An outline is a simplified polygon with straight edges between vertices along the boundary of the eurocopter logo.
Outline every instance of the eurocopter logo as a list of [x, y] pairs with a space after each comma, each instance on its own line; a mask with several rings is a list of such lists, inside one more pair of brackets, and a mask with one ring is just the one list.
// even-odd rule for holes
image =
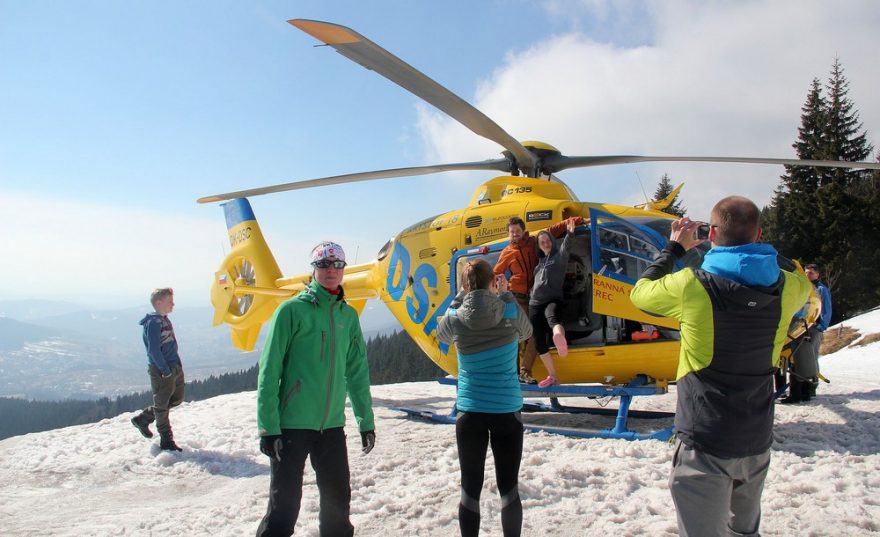
[[528, 222], [548, 220], [552, 220], [552, 210], [547, 210], [543, 211], [534, 211], [526, 213], [526, 221]]

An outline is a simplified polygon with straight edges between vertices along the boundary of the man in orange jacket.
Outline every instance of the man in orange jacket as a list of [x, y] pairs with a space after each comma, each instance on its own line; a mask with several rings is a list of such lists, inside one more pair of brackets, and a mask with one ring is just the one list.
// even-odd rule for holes
[[[523, 310], [528, 313], [529, 294], [534, 283], [534, 274], [538, 261], [536, 239], [525, 230], [525, 223], [520, 217], [511, 217], [508, 223], [509, 243], [502, 251], [494, 269], [494, 274], [505, 274], [509, 272], [509, 289]], [[520, 383], [537, 384], [537, 380], [531, 374], [537, 354], [533, 337], [526, 341], [526, 347], [522, 357], [522, 364], [519, 370]], [[579, 216], [570, 218], [550, 226], [547, 230], [557, 239], [565, 233], [569, 220], [574, 220], [576, 226], [584, 223], [584, 218]]]

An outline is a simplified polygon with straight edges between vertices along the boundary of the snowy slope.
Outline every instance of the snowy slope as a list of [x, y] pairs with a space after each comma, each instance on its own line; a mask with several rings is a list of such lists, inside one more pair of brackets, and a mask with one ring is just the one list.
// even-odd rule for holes
[[[171, 413], [178, 441], [186, 450], [181, 454], [160, 453], [156, 444], [142, 438], [129, 423], [130, 414], [93, 424], [0, 440], [0, 535], [107, 536], [251, 536], [265, 509], [269, 477], [267, 461], [257, 450], [254, 392], [248, 392], [187, 404]], [[848, 348], [822, 358], [822, 371], [833, 383], [820, 387], [820, 398], [802, 406], [778, 406], [773, 459], [764, 498], [762, 532], [764, 536], [813, 535], [846, 536], [880, 534], [880, 342], [868, 346]], [[527, 433], [520, 479], [524, 508], [524, 535], [578, 536], [603, 534], [666, 536], [676, 535], [675, 516], [666, 487], [671, 445], [655, 441], [586, 440]], [[403, 419], [389, 406], [451, 407], [454, 389], [432, 383], [409, 383], [374, 387], [378, 442], [372, 454], [361, 456], [356, 430], [349, 429], [353, 497], [352, 518], [358, 535], [409, 536], [448, 536], [457, 534], [458, 470], [453, 427]], [[482, 501], [484, 535], [500, 535], [499, 509], [490, 456]], [[317, 536], [317, 492], [309, 465], [297, 535]], [[634, 401], [633, 409], [674, 409], [674, 393]], [[846, 323], [866, 333], [880, 332], [880, 310]], [[647, 430], [668, 425], [670, 420], [631, 421], [631, 427]], [[594, 428], [612, 426], [609, 418], [579, 417]], [[526, 416], [526, 420], [554, 421], [553, 417]]]

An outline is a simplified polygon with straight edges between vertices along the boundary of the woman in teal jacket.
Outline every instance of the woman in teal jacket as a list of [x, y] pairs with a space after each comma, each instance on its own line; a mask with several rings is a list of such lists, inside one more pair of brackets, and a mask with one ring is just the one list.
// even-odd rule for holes
[[509, 537], [520, 536], [522, 521], [522, 507], [518, 492], [518, 473], [522, 455], [523, 429], [520, 413], [523, 401], [517, 369], [518, 343], [529, 338], [532, 333], [531, 324], [514, 297], [507, 289], [507, 281], [502, 275], [495, 277], [491, 266], [486, 261], [478, 260], [469, 263], [462, 272], [463, 291], [452, 303], [438, 325], [437, 336], [440, 341], [456, 346], [458, 361], [458, 376], [456, 436], [460, 463], [462, 492], [459, 507], [459, 524], [462, 537], [478, 536], [480, 523], [479, 497], [482, 489], [487, 448], [490, 443], [495, 461], [497, 484], [502, 501], [501, 515], [503, 535]]
[[344, 252], [337, 243], [322, 243], [311, 252], [314, 279], [303, 292], [279, 306], [273, 317], [260, 361], [257, 394], [257, 418], [261, 451], [270, 458], [271, 478], [268, 510], [257, 531], [258, 537], [288, 536], [293, 533], [300, 505], [305, 459], [310, 456], [320, 491], [320, 506], [319, 522], [321, 535], [353, 535], [353, 528], [349, 519], [351, 490], [344, 425], [345, 421], [345, 398], [347, 392], [361, 434], [364, 453], [368, 453], [375, 443], [374, 424], [365, 345], [356, 310], [345, 302], [341, 284], [345, 262]]

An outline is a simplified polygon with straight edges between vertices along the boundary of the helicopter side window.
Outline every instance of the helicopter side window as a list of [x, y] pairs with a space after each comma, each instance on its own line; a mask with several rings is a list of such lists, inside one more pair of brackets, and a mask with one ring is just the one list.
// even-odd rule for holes
[[625, 220], [600, 210], [592, 209], [591, 213], [592, 227], [594, 231], [593, 244], [593, 270], [597, 273], [628, 283], [634, 283], [660, 253], [660, 248], [665, 242], [657, 230], [636, 218]]
[[[687, 267], [694, 268], [699, 268], [702, 264], [703, 258], [712, 245], [707, 241], [704, 242], [688, 251], [676, 264], [676, 270]], [[653, 217], [634, 217], [627, 219], [633, 222], [646, 227], [657, 233], [657, 235], [665, 239], [670, 236], [672, 220]]]
[[485, 261], [494, 268], [501, 254], [501, 249], [499, 248], [498, 250], [485, 252], [481, 251], [476, 252], [470, 255], [463, 255], [456, 260], [455, 280], [450, 283], [450, 288], [454, 289], [454, 295], [461, 291], [462, 272], [464, 268], [469, 261], [480, 259]]
[[634, 283], [659, 253], [659, 248], [631, 234], [633, 232], [623, 226], [613, 226], [599, 227], [600, 264], [599, 273]]

